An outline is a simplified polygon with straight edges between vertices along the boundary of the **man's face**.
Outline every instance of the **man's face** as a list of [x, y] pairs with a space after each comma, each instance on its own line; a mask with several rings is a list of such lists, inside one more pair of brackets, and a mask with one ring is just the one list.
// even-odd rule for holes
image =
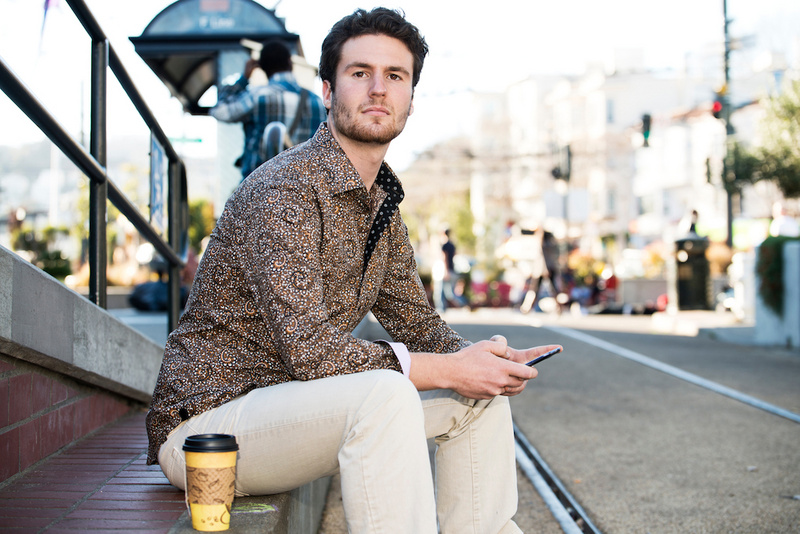
[[329, 121], [334, 132], [353, 141], [370, 144], [387, 144], [399, 135], [413, 109], [413, 90], [412, 83], [413, 61], [411, 53], [401, 41], [384, 35], [366, 35], [347, 40], [343, 46], [341, 58], [337, 67], [336, 88], [332, 92], [329, 81], [324, 81], [323, 96], [326, 106], [331, 110]]

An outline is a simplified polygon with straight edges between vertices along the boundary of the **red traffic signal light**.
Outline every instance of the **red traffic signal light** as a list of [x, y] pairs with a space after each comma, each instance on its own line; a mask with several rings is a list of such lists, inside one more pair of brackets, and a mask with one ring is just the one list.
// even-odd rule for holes
[[712, 113], [715, 118], [721, 118], [721, 113], [723, 109], [723, 102], [720, 100], [715, 100], [712, 105]]

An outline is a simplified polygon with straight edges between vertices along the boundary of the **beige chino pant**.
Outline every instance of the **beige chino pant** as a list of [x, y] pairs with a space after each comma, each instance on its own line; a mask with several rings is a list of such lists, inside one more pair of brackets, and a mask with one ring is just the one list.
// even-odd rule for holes
[[[296, 381], [258, 389], [190, 419], [174, 430], [159, 451], [159, 463], [171, 484], [185, 489], [183, 442], [188, 435], [207, 433], [234, 434], [239, 445], [236, 482], [237, 495], [266, 495], [290, 490], [322, 477], [340, 472], [345, 515], [350, 533], [437, 533], [437, 517], [442, 534], [490, 534], [520, 531], [511, 519], [517, 508], [516, 464], [509, 399], [501, 396], [485, 402], [466, 399], [447, 389], [419, 393], [410, 381], [398, 372], [381, 370], [333, 377], [306, 382]], [[435, 473], [435, 496], [426, 438], [436, 438]]]

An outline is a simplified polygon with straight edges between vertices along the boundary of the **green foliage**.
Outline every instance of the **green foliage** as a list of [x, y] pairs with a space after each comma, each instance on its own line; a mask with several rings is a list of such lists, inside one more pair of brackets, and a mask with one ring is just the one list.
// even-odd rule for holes
[[62, 251], [54, 248], [56, 242], [60, 235], [68, 235], [68, 229], [48, 227], [38, 234], [28, 226], [22, 226], [12, 230], [12, 246], [14, 250], [28, 252], [26, 256], [34, 265], [55, 278], [62, 280], [72, 273], [70, 261], [63, 256]]
[[213, 212], [213, 206], [207, 201], [202, 199], [190, 203], [189, 208], [189, 223], [188, 234], [190, 247], [195, 251], [200, 252], [202, 240], [212, 232], [216, 222]]
[[62, 281], [69, 275], [73, 273], [69, 259], [64, 258], [62, 251], [58, 250], [51, 251], [45, 251], [37, 258], [36, 265], [41, 269], [55, 278]]
[[765, 116], [761, 123], [762, 137], [762, 144], [760, 158], [762, 162], [759, 169], [760, 178], [775, 182], [786, 198], [800, 198], [800, 80], [794, 80], [787, 84], [779, 95], [765, 101]]
[[[451, 230], [451, 237], [456, 245], [458, 254], [469, 254], [474, 255], [476, 251], [476, 238], [473, 231], [474, 218], [470, 208], [469, 192], [450, 194], [446, 198], [438, 197], [430, 197], [425, 201], [414, 205], [402, 203], [400, 208], [412, 242], [419, 240], [421, 235], [437, 235], [441, 230], [440, 226], [443, 224]], [[436, 221], [437, 227], [433, 227], [432, 221]]]
[[758, 289], [759, 295], [765, 304], [776, 313], [779, 317], [783, 317], [784, 288], [783, 283], [783, 249], [786, 242], [797, 238], [782, 236], [770, 236], [760, 245], [756, 265], [756, 271], [760, 280]]
[[462, 197], [457, 197], [449, 202], [446, 207], [447, 220], [450, 221], [451, 234], [456, 242], [460, 252], [474, 254], [475, 250], [476, 239], [473, 231], [474, 217], [471, 211], [469, 197], [467, 193], [466, 198]]
[[783, 194], [785, 198], [796, 198], [800, 197], [800, 157], [793, 155], [791, 150], [787, 147], [781, 147], [770, 151], [764, 150], [762, 153], [762, 163], [760, 169], [761, 178], [773, 181]]
[[755, 155], [747, 150], [739, 142], [733, 142], [727, 155], [725, 167], [725, 174], [723, 182], [726, 191], [730, 193], [740, 193], [745, 185], [751, 184], [756, 180], [762, 165], [762, 161]]

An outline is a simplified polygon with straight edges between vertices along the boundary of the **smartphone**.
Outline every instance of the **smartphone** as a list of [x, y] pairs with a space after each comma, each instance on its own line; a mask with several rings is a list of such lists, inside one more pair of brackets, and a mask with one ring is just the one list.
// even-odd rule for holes
[[549, 358], [562, 351], [564, 347], [558, 347], [551, 350], [541, 355], [526, 363], [527, 366], [533, 366]]

